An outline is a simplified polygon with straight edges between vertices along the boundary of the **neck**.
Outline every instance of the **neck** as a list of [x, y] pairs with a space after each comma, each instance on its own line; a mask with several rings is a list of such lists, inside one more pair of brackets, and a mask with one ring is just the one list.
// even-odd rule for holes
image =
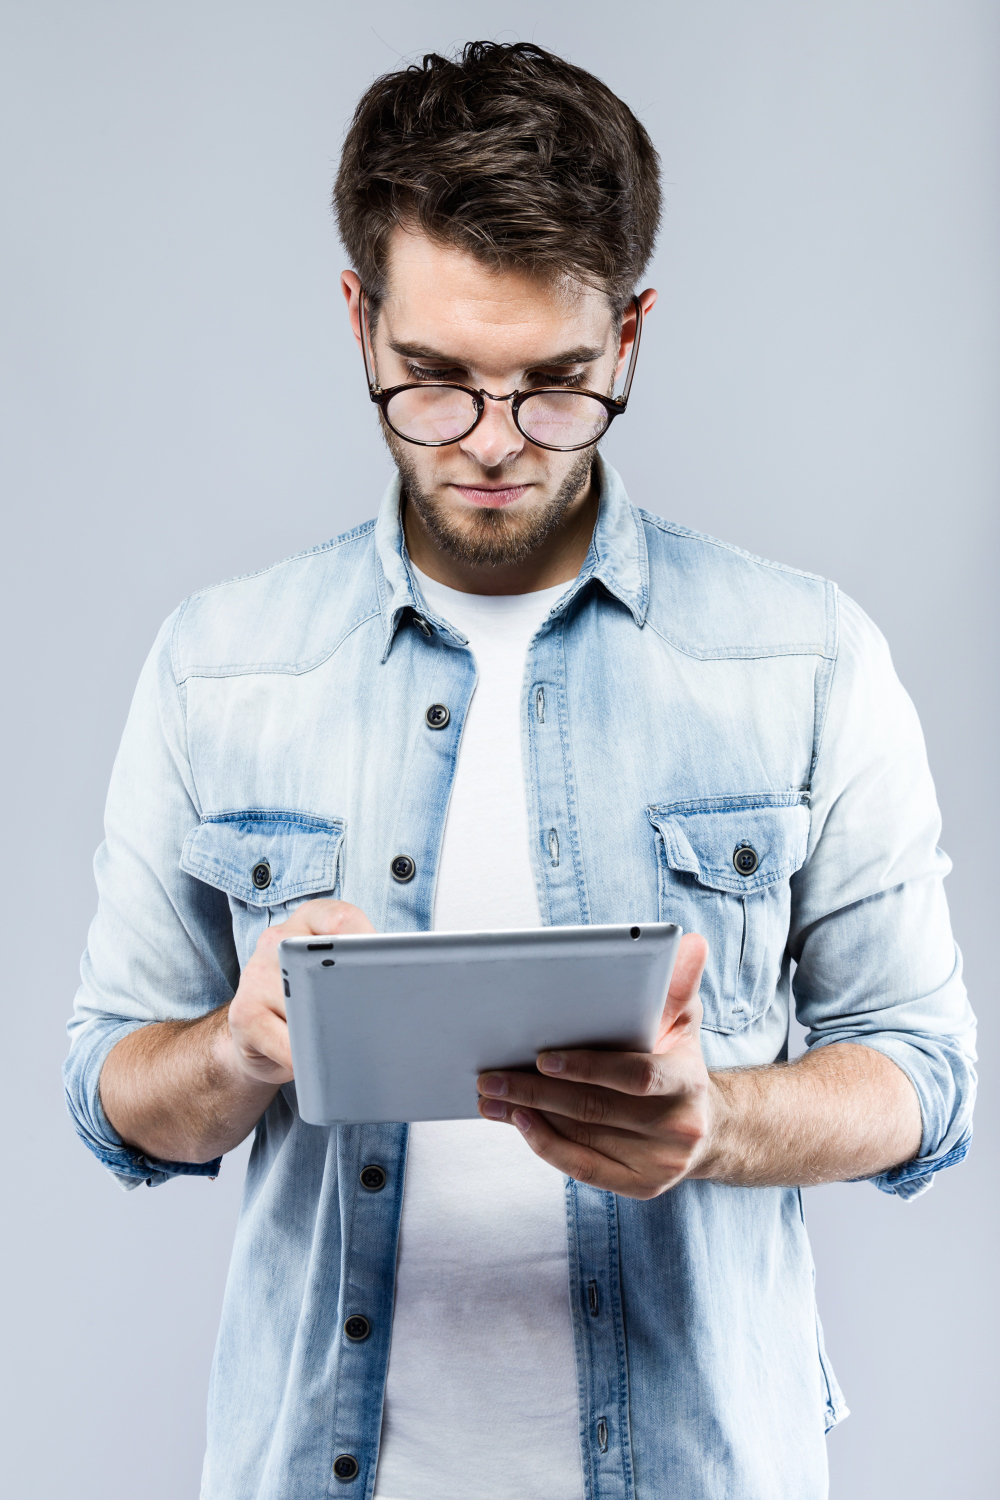
[[457, 557], [444, 549], [428, 531], [414, 507], [405, 503], [402, 518], [406, 544], [410, 559], [419, 570], [435, 581], [462, 592], [495, 595], [530, 593], [571, 581], [578, 575], [589, 550], [599, 506], [599, 491], [593, 475], [578, 496], [568, 508], [556, 529], [524, 559], [508, 564], [476, 564]]

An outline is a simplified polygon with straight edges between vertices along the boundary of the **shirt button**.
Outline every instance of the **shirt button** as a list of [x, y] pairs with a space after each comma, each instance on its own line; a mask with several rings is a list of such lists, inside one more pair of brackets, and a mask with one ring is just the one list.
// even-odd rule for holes
[[369, 1320], [361, 1315], [351, 1315], [344, 1323], [344, 1333], [349, 1340], [356, 1343], [366, 1340], [372, 1330]]
[[425, 619], [418, 615], [414, 614], [413, 619], [414, 623], [420, 631], [426, 637], [430, 637], [433, 632]]
[[257, 863], [253, 868], [251, 877], [254, 887], [258, 890], [264, 890], [270, 885], [272, 878], [270, 864], [264, 860]]
[[416, 868], [415, 863], [411, 857], [404, 855], [398, 855], [391, 862], [390, 868], [393, 879], [400, 883], [407, 883], [414, 877]]
[[340, 1454], [335, 1459], [333, 1465], [333, 1471], [335, 1478], [343, 1482], [352, 1480], [359, 1474], [359, 1466], [355, 1457], [349, 1454]]
[[734, 867], [741, 876], [747, 877], [753, 874], [758, 868], [759, 860], [756, 852], [747, 842], [737, 847], [733, 856]]
[[387, 1174], [381, 1166], [376, 1164], [371, 1164], [364, 1167], [359, 1175], [359, 1180], [363, 1188], [370, 1192], [379, 1192], [385, 1186], [387, 1179]]
[[425, 721], [431, 729], [440, 730], [447, 726], [450, 720], [450, 712], [446, 705], [440, 704], [432, 704], [425, 712]]

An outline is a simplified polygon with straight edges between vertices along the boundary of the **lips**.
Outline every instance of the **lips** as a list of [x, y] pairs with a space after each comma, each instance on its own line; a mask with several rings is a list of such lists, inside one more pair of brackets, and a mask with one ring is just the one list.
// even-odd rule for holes
[[485, 487], [454, 484], [450, 486], [467, 502], [476, 506], [491, 508], [502, 508], [510, 505], [520, 499], [527, 493], [530, 486], [526, 484], [495, 487]]

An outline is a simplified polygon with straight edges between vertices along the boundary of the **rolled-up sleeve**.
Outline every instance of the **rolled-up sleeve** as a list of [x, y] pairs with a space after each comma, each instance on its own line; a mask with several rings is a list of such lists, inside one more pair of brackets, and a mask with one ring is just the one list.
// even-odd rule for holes
[[796, 966], [793, 985], [797, 1017], [806, 1028], [809, 1048], [849, 1041], [886, 1053], [907, 1075], [916, 1091], [923, 1119], [919, 1157], [872, 1179], [882, 1190], [911, 1198], [931, 1185], [935, 1171], [961, 1160], [968, 1150], [975, 1090], [975, 1022], [962, 980], [961, 958], [953, 938], [943, 883], [951, 864], [939, 847], [940, 818], [916, 710], [896, 677], [885, 640], [855, 603], [841, 595], [838, 649], [821, 724], [810, 794], [811, 826], [807, 860], [794, 878], [790, 948]]
[[63, 1070], [67, 1101], [78, 1134], [124, 1187], [159, 1183], [179, 1175], [217, 1175], [219, 1163], [158, 1162], [127, 1146], [108, 1121], [101, 1104], [99, 1082], [104, 1061], [114, 1045], [132, 1031], [153, 1022], [195, 1019], [231, 999], [239, 977], [227, 897], [179, 869], [183, 839], [199, 823], [200, 809], [187, 754], [182, 692], [172, 670], [171, 649], [176, 614], [165, 623], [141, 673], [112, 775], [105, 816], [105, 840], [94, 859], [99, 903], [81, 965], [81, 982], [69, 1027], [71, 1048]]

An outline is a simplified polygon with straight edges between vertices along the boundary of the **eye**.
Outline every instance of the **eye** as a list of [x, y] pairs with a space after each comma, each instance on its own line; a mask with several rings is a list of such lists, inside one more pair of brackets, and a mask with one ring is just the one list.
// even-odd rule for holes
[[408, 377], [415, 381], [422, 381], [442, 383], [451, 383], [460, 382], [464, 372], [456, 368], [448, 369], [437, 369], [424, 367], [408, 361], [405, 365]]
[[562, 387], [579, 387], [583, 384], [585, 372], [580, 371], [570, 375], [560, 375], [543, 372], [532, 372], [527, 378], [528, 384], [541, 388]]

